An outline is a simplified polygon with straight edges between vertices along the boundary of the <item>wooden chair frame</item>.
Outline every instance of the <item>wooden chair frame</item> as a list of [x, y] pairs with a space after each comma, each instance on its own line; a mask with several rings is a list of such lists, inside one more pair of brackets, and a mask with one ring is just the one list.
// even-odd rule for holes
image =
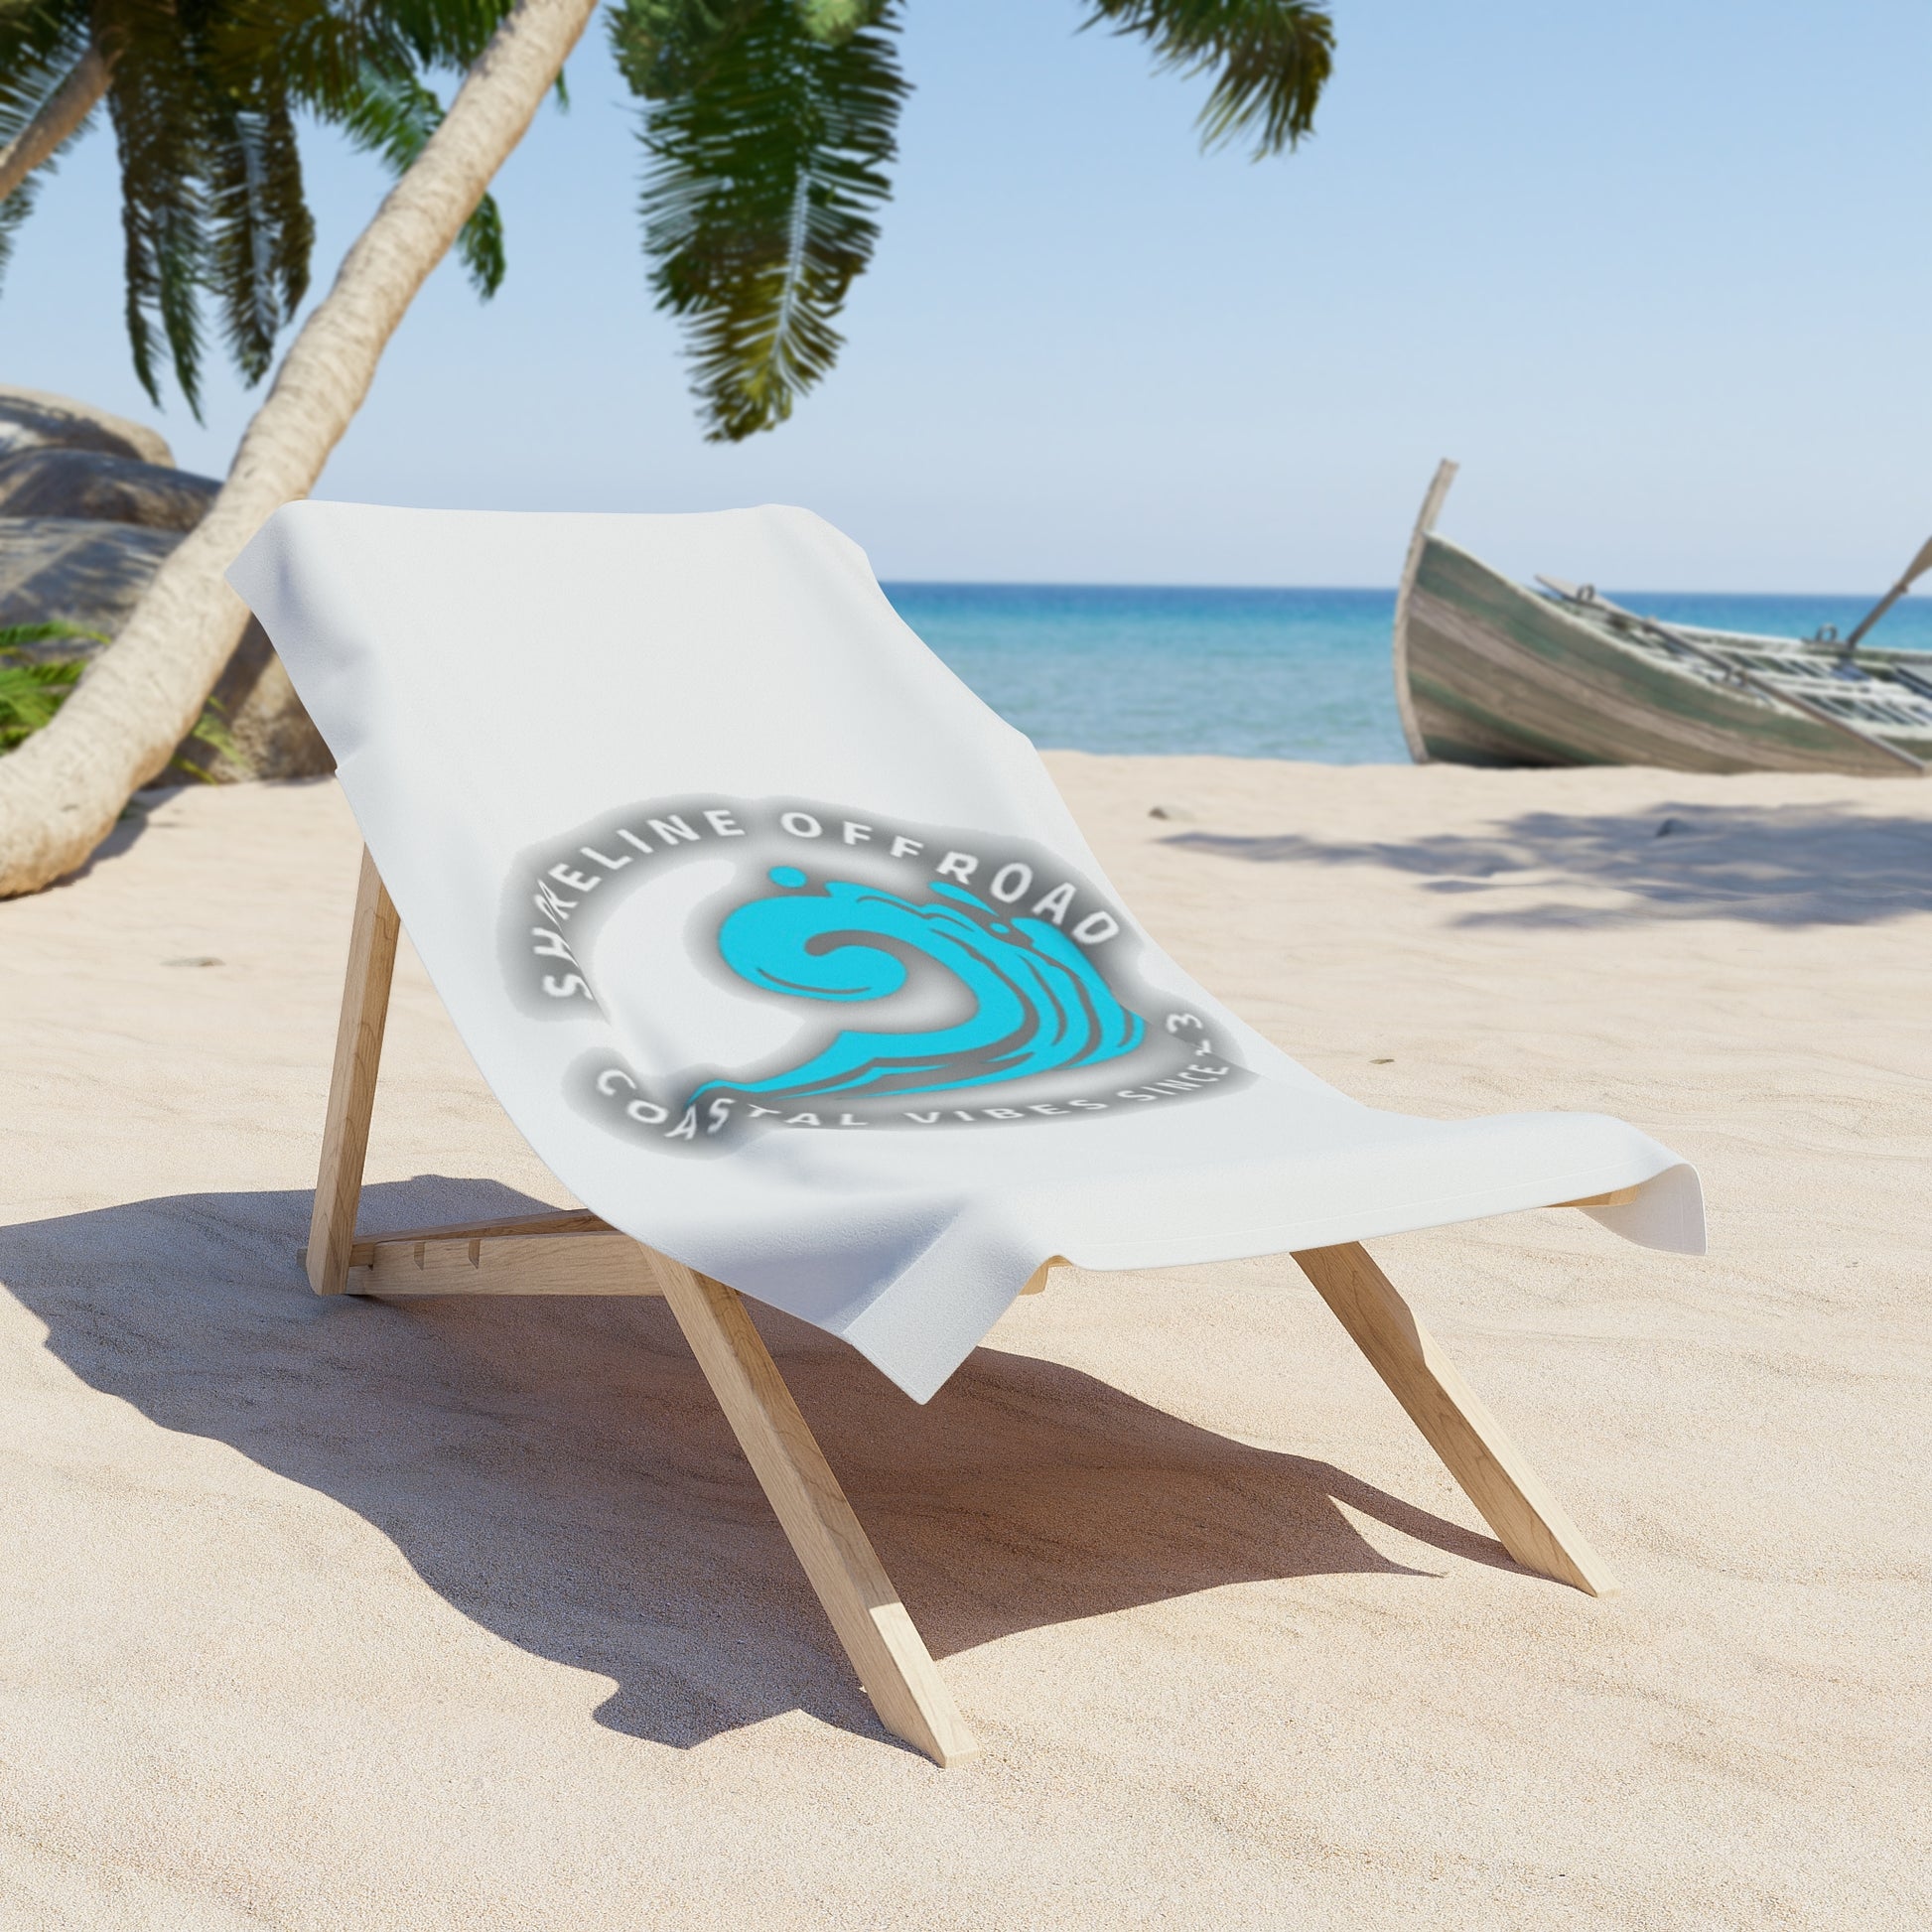
[[[454, 1294], [661, 1295], [668, 1304], [885, 1727], [945, 1767], [977, 1755], [978, 1746], [736, 1291], [636, 1242], [586, 1210], [553, 1210], [496, 1220], [356, 1237], [355, 1224], [399, 928], [398, 915], [371, 857], [363, 851], [310, 1240], [300, 1253], [314, 1292], [401, 1298]], [[1296, 1261], [1518, 1564], [1595, 1595], [1617, 1587], [1608, 1571], [1362, 1246], [1352, 1243], [1295, 1254]], [[1631, 1189], [1562, 1205], [1590, 1206], [1630, 1198]], [[1027, 1284], [1027, 1293], [1044, 1288], [1050, 1261]]]

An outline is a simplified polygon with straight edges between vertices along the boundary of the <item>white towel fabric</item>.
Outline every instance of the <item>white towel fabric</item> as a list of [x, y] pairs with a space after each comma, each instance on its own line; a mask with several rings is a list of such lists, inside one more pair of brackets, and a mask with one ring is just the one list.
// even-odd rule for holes
[[979, 702], [896, 616], [857, 546], [812, 514], [792, 508], [653, 516], [441, 512], [305, 502], [275, 515], [231, 570], [339, 761], [341, 781], [410, 935], [476, 1061], [534, 1150], [592, 1210], [658, 1250], [848, 1340], [918, 1401], [937, 1389], [1048, 1256], [1100, 1270], [1190, 1263], [1319, 1247], [1640, 1186], [1630, 1203], [1589, 1211], [1609, 1229], [1652, 1247], [1702, 1252], [1702, 1197], [1695, 1173], [1643, 1133], [1602, 1115], [1543, 1112], [1444, 1123], [1370, 1110], [1316, 1079], [1219, 1005], [1148, 940], [1108, 884], [1029, 742]]

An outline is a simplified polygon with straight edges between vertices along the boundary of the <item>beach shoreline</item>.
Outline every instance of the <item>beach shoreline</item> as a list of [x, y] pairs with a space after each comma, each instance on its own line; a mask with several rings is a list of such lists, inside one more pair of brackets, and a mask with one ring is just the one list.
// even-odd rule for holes
[[[658, 1303], [321, 1304], [293, 1266], [314, 1173], [359, 840], [334, 780], [150, 793], [82, 877], [0, 909], [8, 997], [0, 1011], [0, 1442], [11, 1474], [0, 1571], [0, 1922], [56, 1926], [1049, 1925], [1862, 1927], [1929, 1918], [1925, 1647], [1932, 1510], [1917, 1474], [1932, 1420], [1922, 1240], [1932, 1063], [1932, 788], [1907, 779], [1351, 764], [1050, 752], [1046, 759], [1114, 886], [1181, 965], [1313, 1071], [1370, 1104], [1436, 1117], [1562, 1107], [1620, 1114], [1700, 1167], [1711, 1211], [1710, 1257], [1658, 1256], [1556, 1210], [1376, 1243], [1376, 1254], [1625, 1584], [1598, 1602], [1516, 1570], [1286, 1260], [1107, 1277], [1068, 1271], [1012, 1311], [953, 1382], [918, 1410], [839, 1344], [777, 1317], [761, 1324], [988, 1755], [948, 1774], [885, 1740]], [[420, 1224], [564, 1197], [488, 1097], [405, 944], [376, 1105], [365, 1221]]]

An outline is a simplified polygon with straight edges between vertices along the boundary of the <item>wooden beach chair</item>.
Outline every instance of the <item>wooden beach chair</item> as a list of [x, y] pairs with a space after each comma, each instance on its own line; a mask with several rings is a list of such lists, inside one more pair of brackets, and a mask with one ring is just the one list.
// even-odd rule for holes
[[[985, 710], [896, 619], [855, 549], [805, 512], [772, 509], [687, 517], [485, 516], [304, 503], [278, 513], [233, 570], [331, 746], [365, 838], [306, 1269], [319, 1295], [653, 1295], [665, 1298], [885, 1727], [944, 1765], [975, 1754], [973, 1737], [748, 1314], [747, 1294], [845, 1337], [919, 1401], [931, 1395], [1017, 1294], [1040, 1290], [1055, 1263], [1128, 1268], [1285, 1252], [1294, 1258], [1518, 1564], [1596, 1594], [1611, 1576], [1361, 1245], [1363, 1238], [1535, 1206], [1572, 1205], [1644, 1245], [1698, 1251], [1703, 1219], [1696, 1174], [1646, 1136], [1604, 1117], [1563, 1113], [1438, 1124], [1375, 1112], [1334, 1093], [1223, 1010], [1142, 935], [1103, 878], [1029, 745]], [[530, 1143], [589, 1207], [444, 1227], [357, 1232], [357, 1210], [401, 907], [418, 950], [480, 1066]], [[541, 716], [491, 703], [528, 687], [531, 626], [563, 642], [543, 664]]]

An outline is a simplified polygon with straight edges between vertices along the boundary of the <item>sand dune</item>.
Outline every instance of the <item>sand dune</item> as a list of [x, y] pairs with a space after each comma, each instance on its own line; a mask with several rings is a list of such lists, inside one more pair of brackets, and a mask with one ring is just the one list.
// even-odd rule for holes
[[[1625, 1582], [1598, 1602], [1515, 1569], [1289, 1263], [1055, 1278], [921, 1411], [840, 1346], [774, 1316], [763, 1325], [987, 1753], [944, 1774], [882, 1733], [660, 1303], [320, 1304], [296, 1272], [325, 1090], [357, 838], [333, 782], [192, 790], [130, 821], [80, 882], [0, 908], [0, 1926], [104, 1928], [1099, 1927], [1907, 1927], [1932, 1922], [1926, 1210], [1932, 1038], [1932, 786], [1831, 779], [1354, 768], [1059, 755], [1052, 762], [1116, 883], [1182, 962], [1318, 1072], [1365, 1100], [1427, 1114], [1569, 1106], [1622, 1113], [1701, 1165], [1713, 1213], [1709, 1259], [1658, 1257], [1558, 1211], [1378, 1244], [1376, 1251]], [[488, 1097], [405, 949], [377, 1110], [364, 1225], [423, 1223], [560, 1197]]]

